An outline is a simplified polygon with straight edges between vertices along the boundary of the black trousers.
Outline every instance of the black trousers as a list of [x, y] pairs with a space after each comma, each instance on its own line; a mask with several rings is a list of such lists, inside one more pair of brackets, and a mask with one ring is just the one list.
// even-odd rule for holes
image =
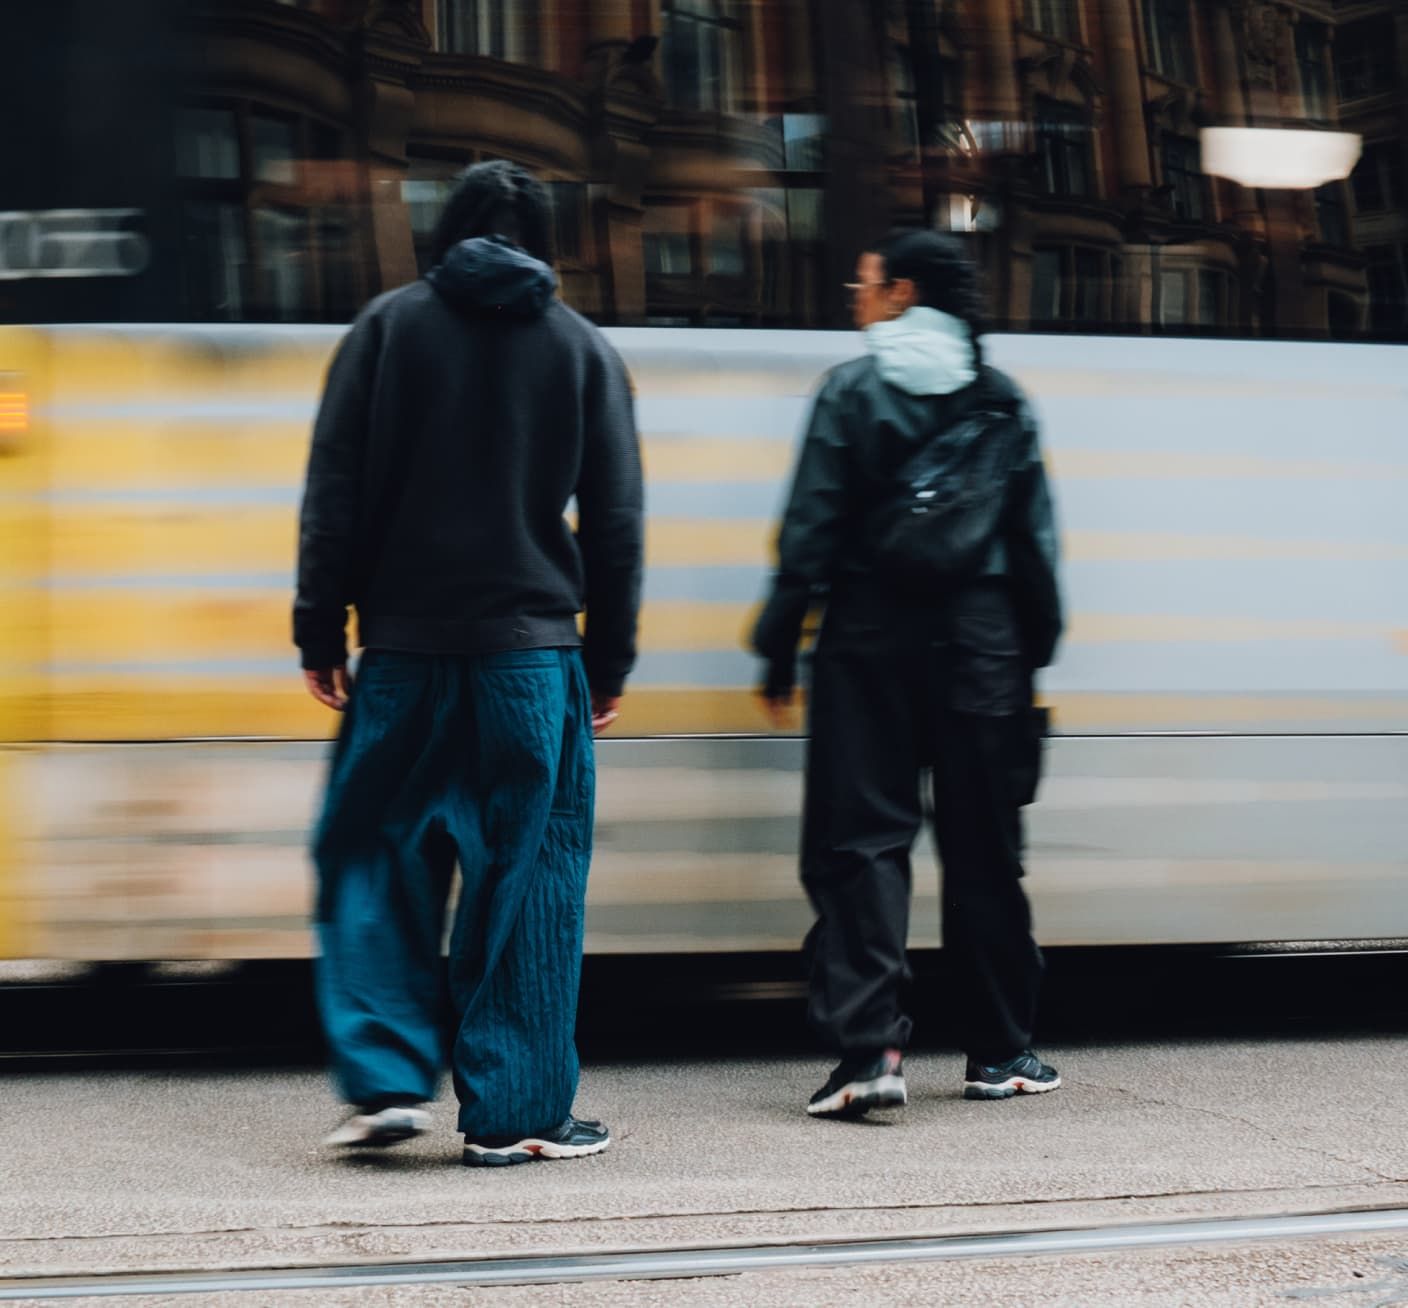
[[[954, 707], [969, 697], [952, 694], [953, 668], [930, 642], [852, 639], [828, 642], [824, 631], [814, 665], [803, 833], [802, 880], [818, 918], [805, 946], [810, 960], [810, 1019], [837, 1053], [856, 1053], [906, 1045], [912, 1023], [901, 1007], [911, 895], [911, 848], [923, 822], [919, 779], [926, 764], [933, 767], [935, 838], [942, 866], [942, 943], [953, 981], [964, 1052], [987, 1063], [1006, 1059], [1030, 1045], [1043, 964], [1031, 932], [1030, 908], [1022, 886], [1021, 764], [1028, 755], [1029, 718], [1019, 713], [978, 713]], [[963, 677], [983, 672], [969, 663]]]

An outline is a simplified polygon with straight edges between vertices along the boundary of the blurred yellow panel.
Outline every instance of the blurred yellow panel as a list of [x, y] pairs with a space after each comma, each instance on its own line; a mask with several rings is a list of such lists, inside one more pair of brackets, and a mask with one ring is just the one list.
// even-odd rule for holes
[[647, 435], [644, 445], [644, 464], [647, 477], [652, 480], [727, 482], [781, 481], [790, 471], [795, 456], [791, 446], [771, 440], [715, 436], [652, 442]]
[[1376, 639], [1393, 640], [1396, 634], [1383, 624], [1338, 622], [1321, 620], [1297, 620], [1165, 615], [1103, 615], [1077, 614], [1072, 619], [1065, 637], [1067, 641], [1090, 643], [1196, 641], [1200, 643], [1234, 641], [1371, 640]]
[[297, 549], [297, 516], [293, 507], [222, 506], [216, 509], [176, 505], [135, 505], [128, 507], [97, 505], [67, 505], [56, 511], [51, 564], [59, 581], [71, 576], [128, 574], [146, 571], [164, 574], [212, 572], [230, 574], [282, 572], [292, 579]]
[[1063, 535], [1063, 548], [1068, 561], [1113, 561], [1142, 562], [1199, 560], [1230, 561], [1260, 560], [1383, 561], [1408, 560], [1408, 547], [1389, 543], [1342, 541], [1265, 539], [1249, 536], [1074, 530]]
[[743, 647], [757, 615], [758, 604], [710, 603], [692, 601], [658, 602], [646, 603], [641, 613], [640, 644], [644, 650], [735, 650]]
[[263, 396], [317, 397], [336, 339], [312, 333], [270, 333], [259, 345], [235, 347], [195, 331], [183, 336], [124, 335], [95, 328], [54, 335], [56, 375], [62, 378], [61, 400], [99, 400], [126, 401], [175, 396], [191, 397], [235, 393]]
[[768, 520], [648, 519], [646, 528], [648, 564], [655, 567], [724, 566], [763, 566], [775, 557], [776, 524]]
[[65, 426], [55, 442], [53, 472], [55, 487], [100, 487], [104, 490], [206, 486], [296, 486], [302, 483], [310, 435], [308, 423], [249, 420], [241, 423], [196, 423], [137, 420], [126, 422], [83, 422], [81, 426]]

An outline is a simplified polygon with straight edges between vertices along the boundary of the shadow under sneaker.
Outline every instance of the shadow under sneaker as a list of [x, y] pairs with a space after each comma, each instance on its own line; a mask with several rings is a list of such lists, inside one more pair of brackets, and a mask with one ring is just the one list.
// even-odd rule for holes
[[425, 1110], [411, 1106], [387, 1106], [376, 1112], [358, 1111], [324, 1139], [324, 1145], [331, 1147], [344, 1148], [351, 1147], [382, 1148], [408, 1140], [427, 1132], [430, 1125], [430, 1114]]
[[556, 1160], [586, 1156], [604, 1151], [611, 1142], [609, 1130], [602, 1122], [584, 1121], [570, 1117], [557, 1127], [545, 1132], [518, 1137], [486, 1137], [475, 1141], [466, 1138], [463, 1159], [465, 1166], [507, 1166], [542, 1160]]
[[1060, 1087], [1061, 1079], [1056, 1069], [1042, 1062], [1032, 1050], [1026, 1050], [1013, 1058], [995, 1065], [982, 1065], [970, 1057], [966, 1066], [963, 1098], [973, 1100], [1010, 1098], [1018, 1094], [1038, 1094], [1052, 1091]]
[[834, 1070], [824, 1086], [813, 1095], [806, 1108], [808, 1115], [845, 1119], [858, 1118], [873, 1109], [899, 1108], [908, 1101], [902, 1069], [902, 1056], [899, 1050], [889, 1048], [877, 1055], [864, 1055], [844, 1059]]

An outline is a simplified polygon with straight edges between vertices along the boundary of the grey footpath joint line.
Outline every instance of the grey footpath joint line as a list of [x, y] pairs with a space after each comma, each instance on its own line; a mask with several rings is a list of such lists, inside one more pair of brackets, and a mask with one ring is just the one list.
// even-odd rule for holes
[[1096, 1252], [1131, 1252], [1150, 1248], [1286, 1240], [1349, 1234], [1366, 1235], [1408, 1230], [1408, 1208], [1313, 1213], [1244, 1219], [1216, 1219], [958, 1236], [883, 1239], [833, 1243], [724, 1246], [706, 1249], [663, 1249], [535, 1258], [521, 1257], [329, 1266], [267, 1270], [0, 1279], [0, 1301], [42, 1301], [89, 1297], [186, 1294], [241, 1291], [262, 1292], [403, 1285], [456, 1284], [471, 1286], [539, 1285], [589, 1281], [733, 1275], [799, 1267], [831, 1267]]

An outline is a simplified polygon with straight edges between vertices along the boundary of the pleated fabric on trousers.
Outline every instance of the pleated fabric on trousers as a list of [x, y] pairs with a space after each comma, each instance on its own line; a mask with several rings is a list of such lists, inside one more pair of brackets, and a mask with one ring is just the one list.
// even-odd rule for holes
[[[579, 1073], [574, 1037], [595, 784], [589, 693], [578, 650], [538, 648], [477, 657], [370, 650], [363, 656], [334, 753], [314, 853], [318, 876], [319, 1002], [340, 1089], [347, 1102], [360, 1105], [430, 1100], [448, 1058], [460, 1104], [459, 1128], [471, 1137], [540, 1131], [561, 1123], [571, 1112]], [[450, 932], [448, 969], [442, 957], [449, 894], [457, 861], [463, 881]]]

